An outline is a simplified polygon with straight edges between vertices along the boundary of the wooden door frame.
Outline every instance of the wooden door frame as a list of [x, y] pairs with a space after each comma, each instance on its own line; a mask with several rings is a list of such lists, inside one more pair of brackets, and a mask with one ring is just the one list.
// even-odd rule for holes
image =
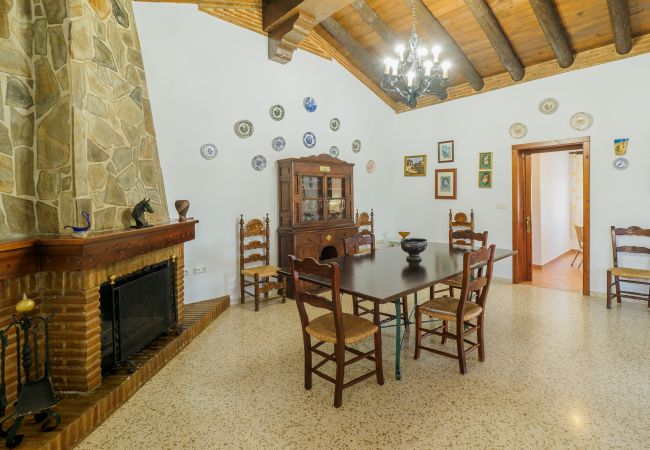
[[523, 282], [526, 269], [526, 262], [524, 248], [526, 241], [525, 236], [524, 195], [526, 191], [525, 162], [525, 157], [534, 154], [562, 151], [578, 150], [583, 152], [583, 225], [584, 229], [583, 246], [583, 282], [582, 289], [583, 295], [590, 295], [590, 137], [583, 137], [512, 145], [512, 225], [513, 247], [518, 253], [513, 259], [513, 284]]

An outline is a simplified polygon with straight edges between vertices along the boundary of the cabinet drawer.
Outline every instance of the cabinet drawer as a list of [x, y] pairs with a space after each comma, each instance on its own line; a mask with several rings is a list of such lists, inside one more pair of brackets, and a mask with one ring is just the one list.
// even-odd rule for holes
[[313, 244], [318, 244], [321, 242], [319, 234], [313, 233], [315, 234], [308, 234], [300, 235], [296, 237], [296, 241], [298, 246], [301, 246]]
[[321, 244], [337, 245], [343, 243], [344, 238], [352, 236], [352, 233], [347, 231], [339, 231], [335, 232], [324, 232], [321, 236]]

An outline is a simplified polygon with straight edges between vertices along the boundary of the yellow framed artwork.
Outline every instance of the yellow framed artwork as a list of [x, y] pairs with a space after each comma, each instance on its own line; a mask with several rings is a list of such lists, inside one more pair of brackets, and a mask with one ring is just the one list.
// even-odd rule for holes
[[404, 177], [426, 176], [426, 155], [415, 155], [411, 156], [404, 156]]
[[479, 171], [478, 174], [478, 187], [481, 188], [492, 188], [492, 171], [487, 170], [489, 171]]
[[493, 153], [491, 152], [482, 152], [480, 153], [479, 154], [479, 170], [492, 170], [493, 168]]

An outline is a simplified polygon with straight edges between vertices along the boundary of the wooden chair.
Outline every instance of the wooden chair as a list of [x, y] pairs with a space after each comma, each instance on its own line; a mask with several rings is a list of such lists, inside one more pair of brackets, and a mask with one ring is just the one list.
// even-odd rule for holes
[[[473, 248], [475, 243], [480, 243], [482, 247], [486, 247], [488, 239], [488, 232], [479, 233], [468, 229], [451, 231], [449, 235], [449, 243], [450, 247], [462, 247]], [[460, 289], [462, 286], [462, 274], [445, 280], [439, 283], [447, 287], [438, 290], [434, 290], [434, 286], [430, 288], [430, 293], [432, 299], [436, 294], [448, 291], [450, 296], [454, 297], [454, 289]]]
[[[278, 267], [270, 265], [270, 221], [267, 213], [264, 223], [259, 219], [251, 219], [245, 225], [243, 215], [240, 216], [240, 256], [239, 260], [240, 266], [240, 301], [244, 304], [246, 294], [254, 297], [255, 303], [255, 311], [259, 311], [260, 297], [262, 293], [267, 300], [271, 290], [276, 289], [282, 297], [282, 302], [286, 303], [286, 285], [284, 277], [278, 276]], [[253, 293], [245, 289], [250, 286], [254, 287]], [[260, 250], [256, 253], [250, 253], [251, 250]]]
[[[619, 253], [645, 254], [650, 254], [650, 248], [636, 245], [619, 245], [617, 237], [621, 236], [638, 237], [636, 238], [650, 237], [650, 229], [645, 229], [635, 226], [624, 228], [616, 228], [612, 226], [611, 231], [613, 254], [613, 267], [607, 271], [607, 308], [611, 308], [611, 301], [614, 296], [617, 298], [617, 302], [620, 303], [622, 297], [648, 301], [648, 306], [650, 309], [650, 269], [643, 269], [623, 267], [619, 267], [618, 256]], [[649, 291], [647, 296], [642, 296], [640, 293], [632, 291], [623, 291], [621, 288], [621, 282], [649, 286]], [[612, 287], [615, 287], [615, 294], [612, 293]]]
[[[578, 249], [576, 250], [576, 254], [573, 261], [572, 260], [571, 266], [573, 267], [574, 264], [579, 255], [583, 255], [583, 227], [578, 225], [575, 225], [575, 229], [578, 242]], [[579, 264], [578, 263], [578, 268], [579, 268], [583, 265], [583, 261], [582, 258]]]
[[[463, 260], [463, 278], [460, 298], [445, 296], [432, 299], [416, 308], [416, 336], [415, 359], [419, 359], [422, 349], [445, 356], [458, 359], [461, 374], [467, 373], [466, 354], [478, 348], [480, 362], [484, 361], [485, 357], [484, 326], [484, 317], [487, 297], [491, 283], [494, 259], [495, 245], [488, 247], [482, 247], [478, 251], [465, 253]], [[457, 343], [457, 355], [440, 350], [423, 346], [422, 339], [433, 335], [442, 336], [442, 344], [446, 343], [447, 338], [455, 339]], [[422, 315], [444, 321], [441, 326], [431, 329], [422, 328]], [[449, 321], [456, 322], [456, 334], [447, 331]], [[467, 339], [468, 334], [477, 332], [477, 342], [473, 342]], [[470, 301], [470, 293], [475, 293], [476, 302]], [[466, 343], [471, 345], [465, 348]]]
[[[335, 384], [334, 407], [340, 407], [342, 403], [342, 390], [376, 374], [378, 384], [384, 384], [382, 363], [381, 330], [373, 322], [342, 312], [340, 292], [340, 273], [338, 263], [321, 264], [311, 257], [300, 261], [290, 254], [290, 265], [295, 289], [295, 298], [300, 316], [304, 347], [304, 386], [308, 391], [312, 386], [312, 373]], [[331, 299], [305, 291], [298, 279], [303, 275], [310, 275], [330, 280], [331, 284]], [[346, 383], [344, 379], [345, 367], [364, 359], [374, 361], [376, 369]], [[348, 346], [374, 336], [374, 350], [364, 352]], [[304, 303], [316, 308], [331, 311], [310, 321]], [[318, 370], [329, 361], [336, 363], [336, 374], [334, 378]], [[334, 343], [334, 352], [330, 354], [319, 348], [326, 343]], [[312, 364], [312, 352], [325, 359], [314, 365]], [[356, 356], [345, 361], [346, 351]], [[318, 341], [312, 345], [312, 337]]]
[[366, 212], [359, 213], [357, 208], [355, 216], [355, 224], [358, 230], [356, 234], [360, 237], [358, 243], [360, 247], [355, 253], [364, 253], [369, 252], [374, 253], [376, 249], [376, 242], [374, 230], [374, 211], [372, 208], [370, 214]]
[[[366, 212], [359, 213], [357, 209], [356, 213], [355, 222], [359, 230], [355, 236], [348, 238], [344, 238], [344, 245], [346, 257], [362, 253], [369, 253], [374, 254], [376, 250], [376, 241], [374, 233], [374, 210], [371, 209], [370, 215]], [[353, 312], [355, 316], [374, 315], [374, 307], [361, 305], [365, 300], [353, 296]], [[403, 298], [402, 307], [406, 330], [408, 330], [408, 305], [406, 299]], [[395, 314], [386, 313], [380, 311], [379, 315], [385, 317], [381, 322], [382, 324], [396, 319]]]
[[474, 217], [473, 209], [470, 210], [470, 214], [469, 219], [465, 213], [459, 212], [452, 216], [452, 211], [450, 208], [449, 213], [449, 239], [450, 245], [454, 244], [459, 245], [472, 245], [472, 243], [462, 239], [454, 239], [452, 235], [454, 231], [467, 230], [474, 231], [475, 224]]

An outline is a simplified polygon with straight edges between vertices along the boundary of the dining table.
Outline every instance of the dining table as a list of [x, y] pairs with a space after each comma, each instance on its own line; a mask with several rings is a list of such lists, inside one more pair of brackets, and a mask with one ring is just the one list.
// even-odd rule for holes
[[[451, 246], [447, 243], [428, 242], [427, 247], [420, 255], [422, 260], [418, 263], [406, 262], [407, 254], [399, 247], [380, 249], [374, 252], [333, 258], [320, 262], [325, 263], [337, 262], [340, 269], [340, 291], [360, 299], [374, 302], [376, 308], [384, 304], [393, 303], [395, 307], [395, 323], [389, 326], [396, 328], [395, 359], [395, 378], [401, 380], [401, 371], [400, 362], [402, 345], [406, 331], [402, 334], [402, 326], [410, 323], [409, 317], [402, 318], [401, 300], [409, 295], [414, 294], [415, 307], [417, 307], [417, 293], [463, 272], [463, 256], [467, 251], [476, 249], [469, 246]], [[327, 288], [331, 288], [330, 280], [311, 275], [301, 274], [299, 279]], [[500, 261], [516, 254], [516, 250], [496, 248], [494, 261]], [[281, 267], [278, 273], [291, 278], [290, 268]], [[375, 314], [375, 324], [383, 328], [388, 325], [379, 322]]]

